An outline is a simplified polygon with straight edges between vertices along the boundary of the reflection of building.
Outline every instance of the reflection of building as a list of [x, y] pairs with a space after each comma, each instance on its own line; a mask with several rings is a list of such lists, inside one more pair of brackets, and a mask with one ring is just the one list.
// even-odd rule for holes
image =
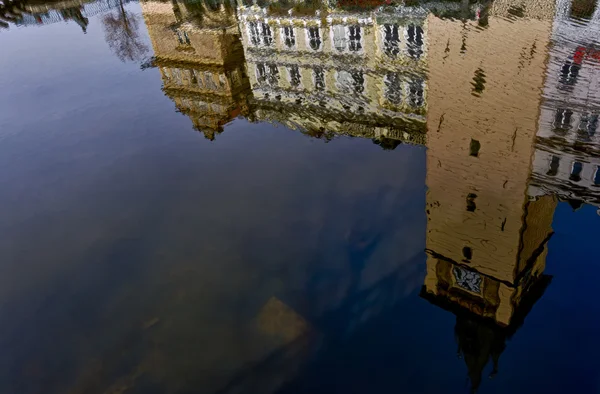
[[248, 80], [234, 10], [228, 3], [212, 2], [166, 2], [150, 1], [142, 3], [142, 8], [156, 57], [155, 64], [160, 68], [165, 93], [174, 100], [179, 111], [189, 116], [192, 120], [196, 129], [203, 132], [207, 138], [213, 139], [215, 132], [221, 132], [223, 125], [239, 115], [247, 115], [248, 108], [246, 103], [249, 92]]
[[[586, 201], [600, 207], [600, 134], [598, 130], [600, 111], [600, 92], [598, 85], [600, 78], [600, 46], [597, 39], [600, 28], [600, 8], [597, 4], [597, 0], [559, 0], [554, 27], [544, 90], [544, 99], [540, 116], [534, 163], [534, 175], [529, 192], [534, 198], [549, 193], [554, 193], [567, 200], [576, 208]], [[572, 18], [580, 19], [576, 24]]]
[[0, 27], [8, 27], [8, 22], [12, 23], [19, 26], [35, 26], [46, 25], [59, 22], [73, 21], [81, 27], [85, 33], [89, 22], [89, 18], [95, 15], [103, 13], [127, 3], [132, 0], [102, 0], [98, 1], [84, 0], [51, 1], [45, 2], [31, 2], [15, 0], [11, 1], [6, 1], [0, 2]]
[[382, 9], [376, 12], [364, 11], [346, 11], [342, 8], [328, 9], [323, 5], [313, 7], [273, 4], [265, 8], [255, 6], [239, 8], [239, 21], [254, 99], [255, 116], [259, 120], [279, 121], [289, 127], [312, 133], [334, 132], [385, 140], [424, 142], [425, 118], [427, 103], [427, 90], [424, 70], [427, 56], [426, 9], [406, 7]]
[[[505, 18], [501, 7], [491, 7], [486, 21], [457, 24], [431, 16], [428, 21], [429, 31], [429, 67], [427, 161], [427, 274], [422, 294], [433, 303], [455, 312], [457, 316], [455, 332], [460, 354], [465, 358], [474, 392], [479, 386], [483, 369], [491, 358], [495, 367], [505, 345], [505, 339], [512, 334], [549, 279], [543, 273], [545, 266], [546, 244], [552, 233], [551, 226], [556, 201], [551, 195], [535, 201], [528, 201], [527, 192], [546, 56], [545, 50], [551, 34], [551, 20], [535, 16], [537, 3], [531, 9], [523, 8], [520, 12], [531, 18]], [[485, 22], [485, 29], [475, 26]]]

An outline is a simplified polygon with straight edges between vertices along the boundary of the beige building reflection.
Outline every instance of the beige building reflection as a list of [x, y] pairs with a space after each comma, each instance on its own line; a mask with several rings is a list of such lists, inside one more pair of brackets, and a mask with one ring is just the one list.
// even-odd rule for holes
[[371, 138], [384, 144], [389, 140], [424, 143], [427, 100], [427, 86], [425, 72], [427, 61], [427, 10], [423, 8], [399, 6], [372, 10], [349, 10], [323, 2], [314, 4], [302, 3], [255, 5], [238, 7], [239, 23], [253, 96], [253, 106], [257, 120], [274, 121], [293, 129], [298, 129], [313, 135], [325, 133], [342, 134]]
[[530, 200], [526, 192], [532, 169], [532, 160], [549, 39], [551, 34], [554, 0], [534, 2], [495, 1], [486, 11], [487, 17], [461, 24], [431, 16], [427, 21], [430, 40], [428, 51], [429, 68], [427, 162], [427, 272], [422, 295], [431, 302], [455, 313], [457, 317], [455, 332], [459, 354], [466, 362], [473, 392], [479, 387], [483, 370], [491, 359], [495, 375], [506, 339], [513, 334], [550, 279], [544, 272], [548, 241], [552, 234], [551, 226], [556, 203], [554, 195]]
[[170, 2], [149, 1], [140, 3], [155, 53], [155, 64], [160, 69], [165, 94], [174, 101], [178, 110], [191, 118], [195, 128], [211, 140], [223, 130], [223, 125], [239, 115], [247, 116], [248, 112], [247, 98], [250, 93], [244, 58], [236, 20], [234, 7], [229, 3], [176, 1]]

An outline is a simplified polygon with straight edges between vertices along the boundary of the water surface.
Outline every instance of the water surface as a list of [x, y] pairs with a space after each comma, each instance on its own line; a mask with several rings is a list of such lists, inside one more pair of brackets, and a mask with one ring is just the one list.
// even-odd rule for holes
[[362, 2], [210, 1], [100, 1], [32, 2], [0, 1], [0, 350], [0, 393], [186, 394], [191, 393], [527, 393], [600, 392], [596, 363], [599, 350], [600, 311], [595, 298], [600, 198], [600, 90], [600, 5], [590, 0], [538, 0]]

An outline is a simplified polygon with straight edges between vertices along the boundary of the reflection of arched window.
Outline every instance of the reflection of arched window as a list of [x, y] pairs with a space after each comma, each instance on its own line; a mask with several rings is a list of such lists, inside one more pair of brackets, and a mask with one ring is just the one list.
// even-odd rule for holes
[[411, 106], [416, 107], [420, 107], [424, 105], [424, 81], [421, 79], [415, 79], [410, 81], [408, 85], [408, 92], [409, 102]]
[[556, 176], [558, 173], [559, 166], [560, 162], [560, 158], [557, 156], [552, 156], [551, 163], [550, 161], [549, 169], [546, 174], [549, 176]]
[[571, 173], [569, 179], [575, 182], [579, 182], [581, 179], [581, 174], [583, 167], [582, 163], [580, 162], [574, 162], [572, 166]]
[[386, 98], [389, 103], [396, 105], [400, 105], [402, 101], [402, 79], [399, 73], [388, 72], [385, 77], [384, 81], [385, 89], [384, 93]]
[[406, 31], [408, 52], [409, 56], [415, 59], [419, 59], [423, 53], [423, 30], [421, 26], [415, 25], [409, 25]]
[[383, 38], [384, 52], [390, 57], [395, 58], [399, 54], [400, 50], [399, 46], [400, 42], [399, 33], [399, 26], [396, 24], [385, 24], [383, 28]]
[[321, 46], [322, 41], [321, 40], [320, 32], [318, 27], [309, 27], [308, 30], [309, 42], [309, 46], [314, 50], [319, 50]]
[[561, 134], [570, 129], [571, 127], [571, 123], [573, 112], [568, 109], [558, 108], [555, 114], [555, 118], [553, 124], [553, 130], [557, 133]]

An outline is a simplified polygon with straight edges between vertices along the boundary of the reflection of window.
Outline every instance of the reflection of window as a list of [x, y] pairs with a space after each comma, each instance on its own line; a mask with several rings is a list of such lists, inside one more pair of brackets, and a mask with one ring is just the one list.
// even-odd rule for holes
[[555, 132], [565, 131], [571, 128], [571, 121], [573, 113], [571, 110], [558, 108], [555, 114], [555, 119], [553, 124], [553, 128]]
[[294, 30], [292, 26], [286, 26], [283, 28], [284, 42], [284, 43], [287, 48], [291, 48], [295, 47], [296, 41]]
[[550, 164], [549, 169], [547, 173], [548, 176], [556, 176], [558, 172], [560, 162], [560, 158], [557, 156], [552, 156], [552, 158]]
[[198, 79], [196, 73], [196, 71], [192, 69], [190, 69], [189, 71], [188, 69], [190, 80], [192, 85], [197, 85], [198, 83]]
[[480, 294], [481, 290], [482, 278], [480, 274], [474, 271], [471, 271], [459, 266], [455, 266], [453, 269], [453, 274], [457, 285], [462, 288], [468, 291]]
[[257, 79], [259, 83], [263, 84], [267, 84], [273, 86], [278, 86], [279, 76], [279, 70], [275, 64], [271, 64], [257, 63], [256, 65]]
[[471, 139], [469, 150], [470, 152], [470, 156], [477, 157], [478, 157], [479, 152], [481, 145], [479, 141], [477, 140]]
[[359, 51], [362, 49], [361, 38], [361, 29], [359, 25], [352, 25], [354, 26], [349, 26], [349, 50], [354, 52]]
[[177, 68], [172, 68], [171, 71], [172, 77], [176, 84], [182, 85], [183, 80], [181, 70]]
[[253, 21], [249, 22], [249, 31], [251, 44], [255, 46], [259, 45], [260, 41], [260, 36], [259, 32], [258, 23]]
[[273, 43], [273, 38], [271, 28], [267, 23], [259, 23], [252, 20], [249, 24], [249, 28], [250, 40], [253, 46], [257, 46], [261, 44], [265, 46], [269, 46]]
[[300, 73], [299, 68], [296, 64], [292, 66], [288, 67], [288, 71], [290, 80], [290, 84], [294, 87], [296, 87], [300, 86], [301, 81], [301, 77]]
[[469, 193], [466, 200], [467, 202], [467, 211], [471, 212], [475, 212], [476, 208], [476, 205], [475, 200], [477, 197], [477, 195], [473, 193]]
[[350, 72], [341, 70], [337, 73], [337, 77], [338, 87], [340, 91], [360, 93], [364, 92], [364, 76], [362, 71], [352, 71]]
[[190, 45], [191, 43], [188, 35], [186, 31], [183, 31], [178, 29], [175, 31], [178, 38], [179, 43], [182, 45]]
[[471, 260], [472, 258], [472, 249], [469, 247], [463, 247], [462, 253], [465, 260]]
[[583, 114], [580, 121], [578, 128], [580, 132], [587, 134], [587, 136], [592, 137], [595, 135], [598, 126], [598, 122], [599, 118], [597, 114]]
[[596, 1], [592, 0], [573, 0], [571, 5], [570, 16], [571, 17], [579, 18], [584, 19], [589, 19], [593, 16], [595, 9], [596, 5]]
[[424, 105], [424, 81], [421, 79], [416, 79], [410, 81], [408, 85], [408, 97], [410, 105], [414, 107], [420, 107]]
[[594, 177], [594, 185], [600, 185], [600, 166], [597, 166], [596, 169]]
[[400, 50], [399, 46], [400, 42], [399, 33], [399, 28], [397, 24], [385, 24], [383, 30], [383, 36], [384, 52], [390, 57], [394, 58], [399, 54]]
[[409, 56], [415, 59], [419, 59], [423, 53], [423, 30], [421, 26], [409, 25], [406, 31], [408, 52]]
[[322, 91], [325, 89], [325, 79], [324, 70], [321, 68], [314, 68], [313, 71], [313, 78], [315, 89], [315, 90]]
[[343, 25], [334, 25], [332, 29], [333, 31], [333, 40], [334, 46], [338, 51], [342, 51], [345, 50], [346, 46], [346, 42], [345, 29]]
[[402, 101], [402, 81], [401, 77], [399, 73], [388, 72], [385, 77], [384, 81], [385, 89], [384, 93], [387, 100], [392, 104], [396, 105], [400, 105]]
[[581, 174], [583, 167], [582, 163], [580, 162], [574, 162], [572, 166], [571, 173], [569, 179], [575, 182], [579, 182], [581, 179]]
[[217, 86], [214, 80], [212, 72], [206, 71], [205, 70], [204, 75], [205, 87], [210, 90], [217, 90]]
[[265, 46], [269, 46], [272, 44], [273, 40], [271, 28], [267, 23], [262, 23], [262, 33], [263, 43]]
[[581, 66], [572, 62], [571, 60], [566, 60], [561, 69], [561, 75], [559, 80], [562, 84], [569, 85], [575, 85], [578, 77]]
[[308, 27], [309, 44], [312, 50], [319, 50], [321, 46], [321, 39], [319, 29], [318, 27], [310, 27], [309, 29]]

